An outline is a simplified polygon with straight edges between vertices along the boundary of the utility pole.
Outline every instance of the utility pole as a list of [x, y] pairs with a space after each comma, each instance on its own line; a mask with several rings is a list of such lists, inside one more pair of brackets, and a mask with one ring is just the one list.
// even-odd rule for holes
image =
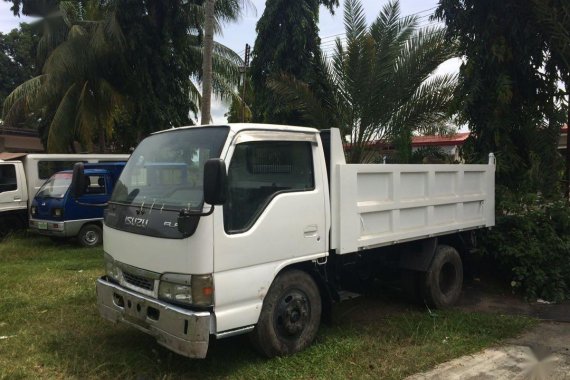
[[246, 96], [247, 76], [247, 69], [249, 65], [250, 51], [250, 45], [246, 43], [245, 50], [244, 64], [243, 77], [243, 83], [242, 104], [242, 122], [245, 122], [245, 114], [246, 104], [245, 100]]

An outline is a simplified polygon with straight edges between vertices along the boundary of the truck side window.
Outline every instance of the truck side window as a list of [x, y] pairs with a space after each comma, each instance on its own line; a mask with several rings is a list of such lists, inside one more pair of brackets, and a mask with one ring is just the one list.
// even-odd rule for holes
[[17, 190], [17, 183], [15, 165], [0, 165], [0, 193], [4, 192]]
[[249, 229], [255, 222], [259, 216], [275, 196], [284, 192], [309, 191], [314, 189], [314, 181], [312, 148], [310, 142], [290, 141], [262, 141], [241, 143], [236, 146], [228, 171], [228, 199], [224, 207], [224, 223], [225, 231], [229, 233], [238, 233]]
[[105, 178], [101, 176], [86, 176], [85, 194], [104, 194], [106, 193], [105, 186]]

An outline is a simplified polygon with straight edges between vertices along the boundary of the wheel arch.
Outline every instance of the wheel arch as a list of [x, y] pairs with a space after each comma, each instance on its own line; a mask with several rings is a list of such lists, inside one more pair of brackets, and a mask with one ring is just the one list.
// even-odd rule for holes
[[322, 305], [322, 314], [321, 318], [323, 322], [330, 322], [332, 317], [332, 306], [334, 301], [334, 297], [323, 273], [325, 267], [318, 264], [313, 260], [310, 261], [296, 262], [283, 267], [275, 274], [272, 284], [280, 274], [288, 270], [296, 269], [304, 272], [311, 276], [317, 285], [321, 299]]
[[267, 357], [290, 355], [304, 349], [313, 342], [323, 318], [323, 293], [319, 279], [312, 267], [316, 263], [308, 262], [299, 262], [284, 266], [276, 273], [262, 302], [262, 308], [256, 324], [250, 335], [251, 340], [255, 348], [263, 355]]
[[[317, 259], [324, 259], [326, 254], [317, 254], [310, 257], [293, 258], [276, 263], [268, 263], [226, 271], [214, 273], [215, 289], [216, 294], [214, 307], [215, 313], [215, 335], [223, 335], [234, 330], [238, 330], [246, 326], [252, 326], [258, 323], [260, 314], [270, 288], [281, 274], [289, 270], [299, 270], [308, 274], [316, 282], [323, 306], [323, 314], [330, 309], [332, 304], [328, 298], [328, 292], [326, 292], [326, 282], [318, 270], [323, 266], [316, 263]], [[235, 285], [246, 282], [245, 287]]]
[[459, 253], [463, 262], [465, 262], [465, 258], [472, 252], [475, 245], [475, 236], [473, 231], [467, 231], [419, 240], [402, 244], [400, 249], [399, 268], [420, 272], [426, 272], [433, 261], [438, 245], [447, 245], [456, 249]]

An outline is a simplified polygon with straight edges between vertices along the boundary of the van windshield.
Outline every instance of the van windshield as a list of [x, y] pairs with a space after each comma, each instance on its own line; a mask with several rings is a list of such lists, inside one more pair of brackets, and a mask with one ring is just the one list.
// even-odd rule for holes
[[205, 127], [179, 130], [152, 135], [141, 142], [130, 158], [118, 181], [110, 201], [111, 202], [156, 208], [199, 209], [203, 206], [203, 175], [205, 162], [211, 158], [218, 158], [229, 132], [229, 127], [212, 127]]
[[71, 183], [72, 177], [72, 173], [56, 173], [45, 182], [41, 187], [35, 197], [48, 198], [63, 198], [65, 195]]

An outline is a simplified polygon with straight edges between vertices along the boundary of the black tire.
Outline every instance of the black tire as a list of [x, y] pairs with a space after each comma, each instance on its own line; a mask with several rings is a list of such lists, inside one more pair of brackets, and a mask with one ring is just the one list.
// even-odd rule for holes
[[455, 248], [445, 245], [439, 245], [436, 249], [436, 253], [428, 271], [423, 275], [422, 288], [422, 293], [424, 301], [430, 306], [441, 309], [448, 308], [456, 303], [461, 293], [463, 280], [463, 267], [460, 255]]
[[89, 224], [82, 227], [77, 237], [78, 241], [82, 246], [87, 247], [93, 247], [101, 244], [103, 239], [102, 234], [102, 229], [97, 225], [93, 224]]
[[263, 355], [269, 357], [291, 355], [304, 349], [312, 343], [317, 333], [321, 318], [322, 304], [318, 286], [310, 275], [300, 270], [288, 270], [278, 275], [274, 281], [265, 297], [262, 309], [258, 323], [251, 335], [251, 339], [256, 349]]

